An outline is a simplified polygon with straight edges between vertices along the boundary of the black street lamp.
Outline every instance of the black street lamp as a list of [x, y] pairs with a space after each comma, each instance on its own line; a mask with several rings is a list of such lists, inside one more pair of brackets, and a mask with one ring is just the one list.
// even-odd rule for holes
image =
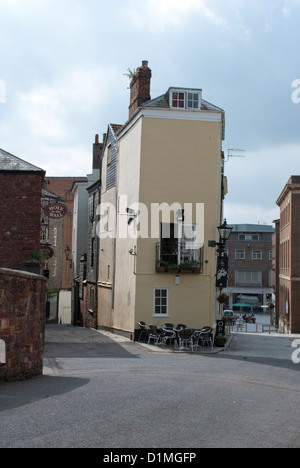
[[224, 252], [226, 243], [228, 240], [230, 236], [231, 232], [233, 228], [229, 226], [228, 225], [226, 219], [225, 219], [222, 225], [217, 228], [219, 232], [219, 242], [214, 241], [210, 241], [208, 242], [208, 246], [214, 248], [218, 245], [218, 254], [221, 256]]
[[224, 254], [226, 242], [227, 242], [230, 236], [231, 232], [233, 228], [228, 225], [226, 219], [225, 219], [222, 225], [218, 227], [220, 241], [215, 243], [215, 246], [218, 246], [218, 262], [217, 266], [216, 285], [218, 288], [219, 286], [221, 291], [221, 289], [227, 287], [228, 275], [228, 256]]
[[225, 219], [222, 225], [218, 227], [218, 229], [220, 237], [220, 241], [224, 241], [223, 242], [225, 245], [230, 236], [231, 232], [233, 228], [228, 225], [226, 219]]

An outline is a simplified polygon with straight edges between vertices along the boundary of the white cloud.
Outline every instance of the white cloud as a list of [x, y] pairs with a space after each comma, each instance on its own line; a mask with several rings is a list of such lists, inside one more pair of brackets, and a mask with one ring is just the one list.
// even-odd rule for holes
[[127, 14], [131, 23], [135, 28], [140, 29], [146, 28], [152, 30], [161, 32], [172, 27], [179, 27], [188, 26], [188, 22], [189, 18], [196, 16], [208, 19], [214, 25], [227, 29], [228, 25], [226, 19], [219, 15], [215, 10], [208, 6], [207, 0], [142, 0], [143, 8], [140, 8], [136, 0], [131, 0], [126, 6]]
[[36, 137], [47, 139], [54, 141], [65, 139], [67, 134], [64, 119], [64, 113], [63, 104], [60, 100], [56, 90], [45, 87], [27, 94], [20, 94], [19, 99], [19, 110], [25, 121], [27, 126]]
[[48, 140], [55, 143], [73, 139], [72, 130], [73, 125], [76, 121], [82, 125], [82, 119], [86, 116], [90, 117], [97, 109], [101, 109], [105, 99], [119, 80], [119, 71], [109, 68], [94, 66], [90, 65], [72, 70], [66, 75], [60, 77], [56, 82], [51, 85], [41, 87], [27, 93], [20, 93], [18, 96], [19, 106], [18, 111], [24, 123], [29, 131], [36, 137]]
[[268, 209], [262, 206], [258, 205], [242, 203], [227, 203], [225, 199], [225, 208], [224, 213], [228, 223], [231, 224], [267, 224], [269, 225], [273, 223], [273, 221], [279, 217], [279, 210], [274, 203], [273, 207], [270, 206]]
[[291, 11], [289, 7], [285, 6], [282, 10], [283, 15], [285, 18], [289, 18], [290, 16]]
[[[42, 160], [43, 162], [42, 168], [46, 170], [47, 176], [84, 176], [92, 171], [92, 142], [90, 145], [84, 146], [80, 144], [68, 145], [63, 145], [56, 147], [50, 147], [42, 144], [39, 149], [39, 156], [37, 162]], [[31, 162], [33, 162], [31, 156]]]
[[257, 222], [270, 224], [274, 219], [278, 217], [278, 209], [276, 202], [280, 194], [291, 175], [299, 175], [300, 145], [292, 144], [285, 144], [272, 147], [262, 148], [254, 152], [246, 152], [246, 159], [231, 159], [226, 165], [226, 174], [228, 178], [228, 182], [229, 192], [225, 199], [225, 210], [228, 222], [235, 223], [257, 223]]

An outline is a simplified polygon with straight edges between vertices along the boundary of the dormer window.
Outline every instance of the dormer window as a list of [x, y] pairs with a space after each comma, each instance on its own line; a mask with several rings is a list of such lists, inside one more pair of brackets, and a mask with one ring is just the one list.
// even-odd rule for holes
[[172, 107], [175, 108], [185, 108], [185, 93], [176, 92], [172, 92]]
[[201, 106], [201, 90], [189, 90], [175, 89], [171, 89], [169, 96], [170, 107], [174, 109], [198, 110], [200, 110]]

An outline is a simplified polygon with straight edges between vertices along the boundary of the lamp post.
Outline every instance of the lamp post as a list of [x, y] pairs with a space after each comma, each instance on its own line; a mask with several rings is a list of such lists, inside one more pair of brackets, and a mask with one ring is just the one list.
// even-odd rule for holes
[[226, 243], [230, 236], [231, 232], [233, 228], [228, 225], [226, 219], [225, 219], [222, 225], [218, 226], [219, 236], [219, 242], [214, 243], [218, 248], [217, 252], [218, 254], [217, 262], [216, 285], [217, 288], [220, 288], [220, 295], [218, 299], [219, 303], [219, 316], [221, 316], [221, 309], [223, 309], [223, 298], [221, 294], [223, 288], [227, 288], [228, 276], [228, 256], [224, 254]]
[[230, 236], [231, 232], [233, 228], [228, 225], [226, 219], [225, 219], [222, 225], [218, 227], [219, 234], [219, 238], [220, 238], [219, 242], [216, 242], [215, 245], [218, 246], [218, 252], [219, 256], [224, 256], [224, 252], [226, 243], [228, 240]]

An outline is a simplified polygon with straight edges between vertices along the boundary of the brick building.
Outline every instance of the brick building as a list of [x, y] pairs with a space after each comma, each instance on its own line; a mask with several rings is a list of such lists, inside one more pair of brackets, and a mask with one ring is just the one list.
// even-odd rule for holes
[[41, 198], [42, 186], [45, 175], [45, 171], [1, 149], [0, 150], [0, 198], [2, 202], [0, 205], [0, 267], [22, 270], [27, 269], [24, 259], [33, 256], [33, 251], [40, 251], [41, 209]]
[[277, 201], [280, 211], [280, 219], [279, 234], [277, 238], [279, 252], [278, 267], [278, 273], [279, 277], [277, 294], [277, 302], [276, 306], [277, 310], [280, 331], [284, 333], [300, 333], [300, 231], [300, 176], [291, 176], [284, 188]]
[[226, 244], [227, 251], [229, 258], [228, 287], [223, 291], [229, 295], [230, 299], [229, 304], [231, 308], [235, 303], [244, 303], [249, 304], [258, 310], [264, 310], [260, 307], [272, 301], [272, 295], [273, 291], [271, 287], [272, 281], [272, 237], [274, 230], [273, 226], [246, 224], [234, 225], [229, 239]]
[[53, 197], [59, 197], [55, 200], [62, 202], [67, 208], [66, 215], [62, 218], [57, 220], [47, 219], [47, 240], [54, 252], [54, 256], [48, 261], [49, 273], [49, 278], [48, 299], [51, 305], [51, 312], [50, 321], [65, 323], [71, 323], [71, 300], [72, 278], [72, 247], [73, 225], [74, 197], [72, 190], [73, 184], [77, 182], [86, 182], [86, 177], [46, 177], [44, 189], [46, 191], [44, 198], [47, 203], [55, 201]]

